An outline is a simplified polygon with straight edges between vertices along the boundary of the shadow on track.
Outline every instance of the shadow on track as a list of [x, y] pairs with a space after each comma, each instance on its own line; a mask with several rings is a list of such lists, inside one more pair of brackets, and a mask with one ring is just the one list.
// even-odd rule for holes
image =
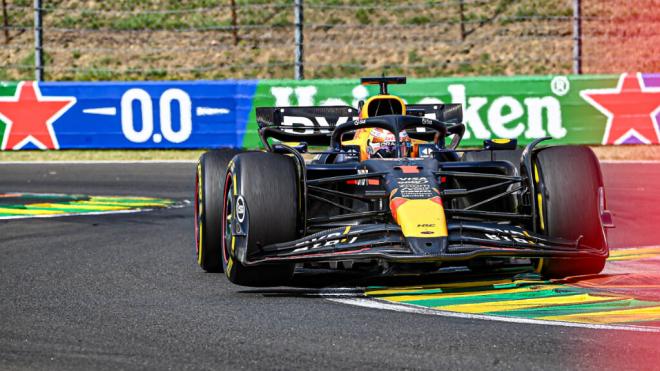
[[430, 274], [398, 275], [367, 275], [363, 273], [351, 273], [328, 271], [307, 271], [297, 272], [287, 287], [254, 288], [237, 291], [243, 294], [261, 294], [265, 296], [300, 297], [313, 297], [340, 289], [347, 294], [354, 292], [359, 296], [363, 296], [365, 288], [380, 288], [418, 286], [449, 285], [484, 281], [491, 282], [504, 280], [511, 281], [523, 279], [528, 280], [537, 280], [542, 283], [540, 276], [530, 273], [528, 269], [523, 268], [510, 271], [493, 273], [493, 272], [484, 273], [474, 272], [467, 270], [434, 273]]

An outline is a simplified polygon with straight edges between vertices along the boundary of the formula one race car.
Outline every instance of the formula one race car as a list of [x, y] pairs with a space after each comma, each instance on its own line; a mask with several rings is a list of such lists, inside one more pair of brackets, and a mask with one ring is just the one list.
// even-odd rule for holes
[[[195, 215], [198, 264], [206, 271], [225, 272], [231, 282], [242, 285], [265, 286], [284, 284], [292, 276], [295, 267], [363, 271], [370, 274], [423, 274], [453, 267], [484, 269], [525, 265], [544, 276], [557, 277], [600, 273], [609, 251], [604, 227], [611, 226], [611, 215], [606, 209], [603, 182], [598, 160], [588, 147], [574, 146], [536, 147], [544, 138], [533, 141], [521, 149], [514, 139], [486, 140], [483, 149], [457, 150], [465, 130], [460, 104], [409, 104], [387, 92], [388, 84], [405, 83], [404, 77], [362, 78], [362, 84], [380, 84], [380, 93], [360, 103], [358, 109], [346, 106], [256, 108], [260, 139], [267, 150], [262, 152], [211, 151], [201, 156], [197, 169]], [[307, 146], [327, 146], [326, 151], [310, 153]]]

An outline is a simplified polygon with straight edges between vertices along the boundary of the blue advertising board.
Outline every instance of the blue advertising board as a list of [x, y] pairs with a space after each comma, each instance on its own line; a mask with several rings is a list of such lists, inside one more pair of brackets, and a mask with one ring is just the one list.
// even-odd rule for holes
[[0, 86], [0, 137], [2, 141], [2, 149], [66, 149], [89, 148], [107, 149], [112, 148], [203, 148], [240, 146], [243, 140], [257, 84], [257, 80], [170, 82], [114, 82], [92, 83], [70, 82], [22, 82]]

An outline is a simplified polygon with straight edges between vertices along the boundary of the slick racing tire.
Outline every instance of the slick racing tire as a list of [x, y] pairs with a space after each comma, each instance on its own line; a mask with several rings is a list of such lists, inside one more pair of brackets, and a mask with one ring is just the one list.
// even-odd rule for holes
[[295, 240], [297, 236], [298, 189], [298, 178], [294, 159], [283, 155], [266, 152], [251, 152], [236, 155], [226, 175], [222, 224], [223, 246], [222, 262], [225, 274], [232, 283], [247, 286], [276, 286], [286, 283], [292, 276], [295, 264], [273, 264], [254, 266], [245, 266], [239, 260], [233, 228], [237, 225], [231, 222], [235, 219], [244, 226], [247, 237], [244, 259], [248, 259], [261, 251], [262, 247], [271, 244]]
[[599, 274], [604, 267], [608, 253], [607, 241], [601, 218], [601, 200], [604, 195], [602, 176], [598, 160], [590, 148], [582, 146], [558, 146], [541, 149], [536, 154], [534, 179], [535, 178], [537, 194], [534, 198], [540, 203], [538, 209], [540, 231], [548, 236], [574, 240], [580, 239], [580, 244], [601, 250], [605, 254], [601, 257], [575, 258], [540, 258], [537, 265], [537, 272], [548, 278], [561, 278], [569, 276]]
[[221, 247], [222, 237], [221, 230], [221, 218], [223, 207], [224, 183], [228, 162], [240, 151], [232, 149], [221, 149], [207, 152], [201, 155], [197, 165], [195, 185], [195, 233], [197, 262], [206, 272], [222, 272]]

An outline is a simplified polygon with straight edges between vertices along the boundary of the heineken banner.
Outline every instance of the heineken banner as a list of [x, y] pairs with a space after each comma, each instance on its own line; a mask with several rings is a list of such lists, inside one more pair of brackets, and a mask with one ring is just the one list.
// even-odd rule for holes
[[[254, 148], [259, 146], [254, 108], [260, 106], [347, 105], [357, 107], [359, 101], [377, 93], [378, 86], [361, 86], [358, 79], [335, 80], [243, 80], [172, 82], [99, 82], [0, 83], [0, 148], [4, 150], [26, 149], [187, 148], [243, 147]], [[550, 136], [558, 143], [575, 144], [658, 144], [660, 140], [660, 74], [638, 74], [614, 75], [440, 78], [430, 79], [409, 79], [407, 85], [391, 85], [389, 93], [401, 96], [408, 103], [459, 103], [463, 105], [466, 130], [463, 145], [478, 146], [487, 138], [518, 138], [520, 143], [527, 143], [536, 138]]]

